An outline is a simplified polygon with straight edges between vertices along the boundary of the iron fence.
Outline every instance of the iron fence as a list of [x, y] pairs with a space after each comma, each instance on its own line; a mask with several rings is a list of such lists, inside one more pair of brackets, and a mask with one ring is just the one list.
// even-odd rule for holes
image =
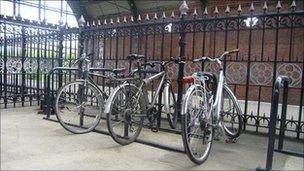
[[[192, 15], [181, 15], [178, 11], [139, 15], [136, 20], [132, 17], [126, 17], [93, 21], [88, 22], [77, 28], [55, 27], [51, 28], [44, 25], [35, 26], [7, 18], [1, 20], [0, 52], [1, 56], [1, 104], [5, 108], [12, 104], [29, 102], [40, 101], [44, 92], [47, 71], [56, 66], [71, 66], [79, 54], [95, 52], [91, 62], [94, 67], [120, 68], [122, 67], [129, 68], [130, 64], [126, 59], [127, 55], [131, 53], [145, 54], [147, 60], [167, 60], [171, 57], [177, 57], [186, 62], [179, 65], [173, 64], [167, 67], [169, 77], [180, 84], [174, 88], [177, 93], [183, 91], [181, 77], [200, 70], [217, 73], [217, 66], [212, 63], [207, 62], [199, 64], [192, 63], [191, 60], [201, 56], [217, 56], [225, 50], [239, 48], [240, 52], [234, 56], [227, 58], [224, 62], [227, 81], [240, 101], [244, 114], [244, 129], [256, 132], [266, 132], [269, 124], [271, 92], [275, 79], [278, 75], [285, 75], [291, 78], [288, 101], [287, 116], [285, 126], [291, 136], [303, 139], [304, 127], [303, 115], [304, 65], [304, 10], [297, 10], [294, 0], [289, 10], [283, 10], [279, 0], [273, 12], [268, 11], [266, 2], [260, 12], [255, 12], [253, 2], [249, 8], [243, 8], [240, 4], [234, 12], [227, 5], [224, 15], [220, 15], [217, 7], [210, 13], [206, 8], [200, 16], [196, 9], [191, 9]], [[66, 72], [53, 75], [51, 88], [54, 92], [61, 85], [75, 78], [72, 73]], [[106, 83], [105, 79], [96, 78], [97, 82], [105, 88]], [[243, 14], [242, 10], [249, 12]]]

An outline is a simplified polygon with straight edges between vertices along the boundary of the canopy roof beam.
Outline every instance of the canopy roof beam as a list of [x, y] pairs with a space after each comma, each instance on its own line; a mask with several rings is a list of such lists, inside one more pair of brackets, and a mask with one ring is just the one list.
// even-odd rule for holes
[[134, 0], [128, 0], [128, 5], [129, 3], [130, 9], [131, 11], [135, 22], [137, 22], [137, 17], [138, 19], [139, 12]]

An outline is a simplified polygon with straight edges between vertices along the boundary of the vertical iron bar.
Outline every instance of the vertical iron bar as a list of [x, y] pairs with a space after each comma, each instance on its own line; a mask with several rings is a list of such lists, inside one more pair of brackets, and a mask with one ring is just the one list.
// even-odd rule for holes
[[[202, 42], [203, 40], [202, 47], [202, 56], [205, 56], [205, 52], [206, 40], [206, 29], [207, 21], [205, 20], [203, 20], [203, 33], [202, 40], [203, 38]], [[201, 65], [201, 71], [204, 71], [204, 67], [205, 63], [204, 60]]]
[[[163, 88], [162, 90], [159, 94], [158, 99], [158, 115], [157, 126], [160, 127], [161, 125], [161, 120], [162, 104], [162, 100]], [[164, 26], [162, 31], [161, 38], [161, 53], [160, 60], [163, 61], [164, 59], [164, 36], [165, 28]], [[163, 21], [164, 23], [164, 18]]]
[[40, 50], [41, 46], [42, 48], [41, 43], [42, 41], [41, 40], [40, 29], [36, 30], [38, 31], [37, 36], [37, 41], [38, 39], [37, 46], [37, 70], [36, 75], [37, 73], [36, 78], [37, 80], [36, 81], [37, 85], [36, 86], [37, 94], [36, 95], [38, 104], [39, 104], [40, 98], [40, 79], [39, 81], [40, 77], [40, 56], [41, 58]]
[[[44, 86], [43, 87], [42, 89], [44, 92], [43, 91], [44, 103], [46, 102], [46, 94], [47, 92], [45, 91], [46, 89], [45, 87], [47, 86], [47, 82], [46, 79], [47, 75], [46, 70], [45, 68], [41, 68], [44, 70], [42, 70], [43, 80], [40, 81], [42, 81]], [[49, 38], [48, 36], [49, 32], [47, 32], [44, 36], [44, 52], [43, 59], [44, 57], [44, 62], [45, 62], [49, 61], [47, 59], [48, 43], [48, 38]], [[44, 105], [45, 105], [45, 104], [41, 104]]]
[[276, 77], [277, 65], [278, 52], [279, 36], [279, 29], [280, 17], [279, 13], [280, 13], [279, 9], [277, 9], [276, 20], [275, 36], [275, 52], [274, 61], [273, 76], [273, 85], [272, 83], [273, 87], [275, 82]]
[[[33, 72], [31, 75], [30, 73], [30, 88], [31, 86], [30, 92], [31, 96], [30, 97], [30, 104], [32, 104], [32, 100], [34, 95], [34, 93], [32, 93], [36, 91], [32, 88], [34, 88], [32, 84], [33, 84], [33, 79], [35, 75]], [[29, 35], [30, 35], [29, 40], [29, 53], [28, 57], [33, 58], [32, 54], [33, 52], [33, 42], [32, 44], [33, 40], [33, 37], [31, 33], [32, 33], [30, 30]]]
[[[58, 39], [59, 43], [58, 48], [59, 46], [58, 53], [58, 63], [59, 67], [62, 67], [63, 65], [63, 59], [64, 61], [63, 54], [63, 43], [64, 39], [63, 34], [63, 28], [60, 27], [59, 35], [57, 36], [59, 36]], [[58, 84], [58, 88], [62, 86], [63, 76], [63, 72], [61, 71], [59, 71]]]
[[286, 115], [287, 109], [288, 92], [288, 81], [284, 81], [283, 86], [284, 84], [283, 97], [282, 106], [282, 110], [280, 124], [279, 140], [278, 143], [278, 150], [282, 150], [283, 148], [283, 142], [285, 134]]
[[[248, 117], [247, 119], [248, 110], [249, 90], [250, 72], [251, 60], [251, 51], [252, 35], [252, 24], [250, 24], [249, 31], [248, 48], [248, 54], [247, 65], [246, 82], [245, 99], [245, 103], [244, 120], [244, 130], [246, 130], [247, 121]], [[251, 14], [251, 18], [253, 14], [253, 13], [252, 11]]]
[[[184, 76], [185, 55], [186, 44], [185, 39], [186, 35], [185, 30], [186, 23], [185, 19], [187, 14], [188, 7], [182, 5], [180, 9], [181, 10], [185, 10], [186, 11], [181, 11], [182, 13], [181, 19], [180, 22], [181, 23], [180, 34], [179, 46], [180, 46], [179, 62], [178, 79], [178, 88], [177, 109], [178, 115], [182, 116], [181, 115], [181, 110], [183, 95], [183, 82], [182, 80]], [[184, 4], [186, 4], [186, 1], [184, 1]], [[182, 9], [183, 8], [185, 9]]]
[[300, 96], [299, 109], [298, 121], [297, 132], [297, 139], [300, 139], [301, 127], [301, 123], [303, 112], [302, 114], [303, 110], [302, 112], [303, 108], [304, 92], [304, 60], [303, 58], [302, 65], [302, 83]]
[[[104, 28], [103, 33], [104, 31], [103, 36], [103, 66], [101, 67], [105, 67], [105, 62], [106, 58], [105, 60], [106, 50], [106, 39], [105, 34], [106, 36], [106, 31]], [[103, 91], [105, 91], [105, 79], [102, 79]], [[104, 72], [103, 73], [104, 75]]]
[[[229, 13], [226, 12], [225, 24], [225, 28], [223, 29], [225, 29], [224, 44], [224, 51], [227, 51], [227, 48], [228, 44], [227, 46], [228, 42], [228, 20], [227, 22], [229, 14]], [[224, 71], [223, 69], [225, 75], [226, 72], [226, 66], [227, 60], [228, 59], [224, 58], [223, 65]]]
[[260, 116], [260, 112], [261, 98], [261, 94], [262, 86], [259, 86], [258, 101], [257, 115], [256, 126], [256, 132], [258, 132], [259, 127], [260, 123], [260, 119], [259, 121]]
[[22, 66], [21, 71], [22, 73], [21, 78], [22, 76], [21, 92], [21, 100], [22, 106], [24, 106], [25, 96], [26, 87], [25, 82], [25, 76], [26, 72], [25, 74], [24, 64], [25, 60], [26, 46], [25, 29], [26, 28], [22, 27], [21, 33], [22, 38], [21, 43], [21, 65], [22, 63], [21, 68]]
[[294, 25], [294, 21], [295, 17], [293, 13], [291, 17], [292, 19], [290, 20], [292, 20], [290, 24], [291, 24], [290, 29], [290, 33], [289, 48], [289, 61], [288, 59], [289, 62], [292, 61], [292, 57], [293, 43], [293, 34], [294, 28], [293, 30]]
[[3, 77], [4, 81], [3, 79], [4, 83], [4, 108], [7, 108], [8, 99], [7, 98], [7, 58], [8, 60], [7, 55], [7, 33], [6, 35], [7, 27], [5, 21], [4, 23], [4, 53], [3, 51], [4, 59], [3, 57], [4, 63], [4, 71], [3, 69], [4, 75], [3, 74], [4, 79]]
[[[195, 50], [195, 42], [196, 38], [195, 40], [196, 36], [196, 23], [192, 21], [193, 28], [192, 39], [192, 55], [191, 59], [194, 60]], [[194, 21], [196, 19], [195, 15], [194, 17]]]

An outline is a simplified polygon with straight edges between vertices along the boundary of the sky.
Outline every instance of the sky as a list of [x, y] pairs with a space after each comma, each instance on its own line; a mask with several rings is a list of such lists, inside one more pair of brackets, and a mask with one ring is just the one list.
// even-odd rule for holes
[[[28, 19], [34, 20], [38, 20], [38, 8], [24, 5], [20, 5], [20, 11], [21, 17]], [[60, 14], [61, 13], [48, 10], [46, 10], [44, 15], [44, 10], [41, 10], [41, 19], [43, 20], [45, 15], [45, 17], [47, 22], [49, 23], [58, 24], [60, 19]], [[0, 0], [1, 11], [0, 12], [1, 14], [5, 14], [8, 16], [13, 16], [13, 3], [10, 1], [6, 1]], [[65, 22], [63, 23], [67, 22], [70, 27], [77, 27], [77, 20], [74, 16], [70, 15], [65, 15], [64, 13], [62, 20]], [[60, 9], [61, 3], [61, 1], [57, 0], [48, 0], [44, 1], [42, 0], [42, 6], [45, 3], [46, 6], [54, 8]], [[72, 11], [66, 2], [67, 1], [63, 1], [63, 10], [67, 9], [67, 11], [72, 12]], [[28, 2], [38, 4], [38, 0], [32, 0], [30, 1], [26, 1]], [[16, 10], [18, 15], [18, 5]]]

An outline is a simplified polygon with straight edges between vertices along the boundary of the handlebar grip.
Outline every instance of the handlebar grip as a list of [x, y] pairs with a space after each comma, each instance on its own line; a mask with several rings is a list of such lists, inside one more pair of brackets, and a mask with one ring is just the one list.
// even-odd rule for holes
[[206, 60], [210, 59], [206, 57], [203, 57], [195, 59], [194, 58], [193, 62], [197, 62], [205, 60]]
[[234, 53], [239, 52], [239, 49], [234, 49], [229, 52], [230, 53]]
[[202, 60], [202, 58], [197, 58], [199, 59], [194, 59], [193, 62], [198, 62]]

